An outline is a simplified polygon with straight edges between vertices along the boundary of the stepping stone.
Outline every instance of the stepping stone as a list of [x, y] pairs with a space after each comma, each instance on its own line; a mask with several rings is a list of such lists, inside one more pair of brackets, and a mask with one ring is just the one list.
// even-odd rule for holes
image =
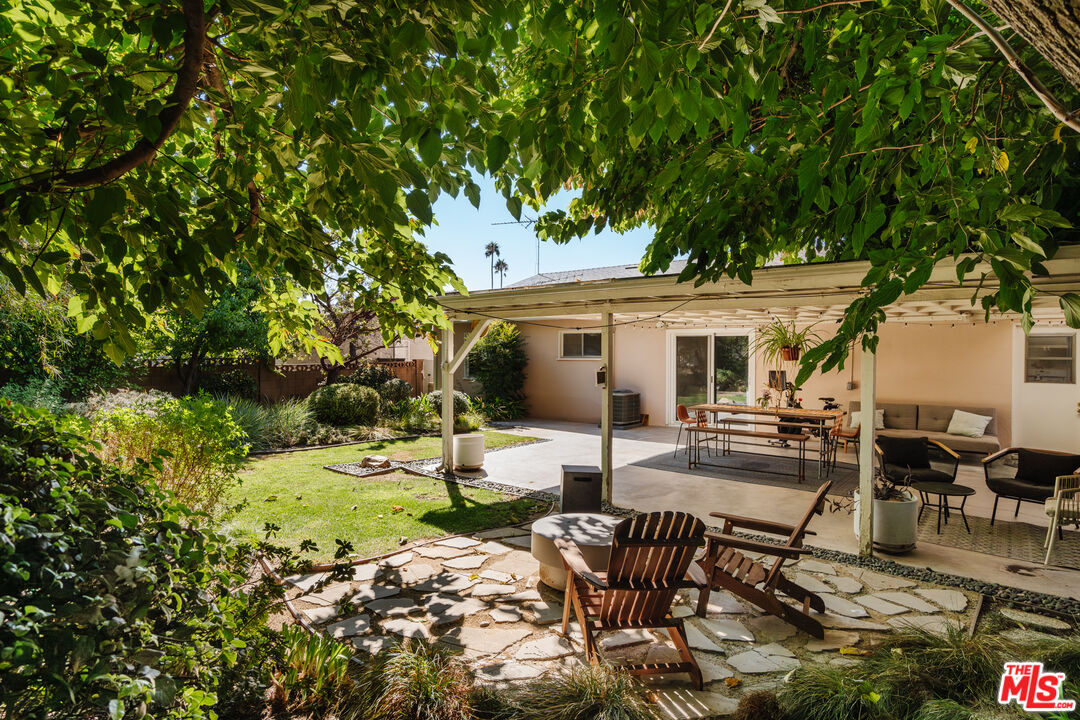
[[907, 579], [886, 575], [869, 570], [863, 569], [855, 572], [856, 577], [873, 590], [877, 591], [915, 587], [917, 583]]
[[469, 555], [447, 560], [442, 563], [443, 568], [462, 570], [471, 570], [480, 568], [488, 558], [483, 555]]
[[456, 573], [440, 573], [413, 587], [415, 591], [426, 593], [459, 593], [473, 586], [477, 583], [467, 575]]
[[804, 571], [819, 573], [832, 576], [838, 575], [835, 569], [831, 564], [821, 561], [810, 559], [804, 559], [797, 564], [798, 568]]
[[1036, 643], [1061, 643], [1060, 637], [1037, 631], [1020, 628], [1012, 628], [1000, 633], [1001, 637], [1014, 643], [1021, 645], [1028, 645]]
[[804, 572], [795, 573], [792, 580], [796, 584], [813, 593], [827, 593], [832, 592], [832, 588], [820, 580]]
[[657, 642], [657, 638], [647, 630], [639, 629], [634, 629], [630, 630], [621, 630], [606, 634], [599, 642], [599, 646], [605, 650], [609, 650], [621, 647], [645, 643], [653, 643]]
[[309, 592], [314, 586], [327, 577], [327, 573], [320, 573], [307, 574], [290, 576], [285, 578], [286, 582], [290, 583], [301, 590], [305, 593]]
[[501, 572], [507, 572], [519, 578], [523, 578], [535, 575], [539, 572], [539, 563], [528, 553], [515, 551], [490, 564], [489, 569]]
[[413, 563], [397, 569], [392, 573], [388, 575], [387, 580], [392, 580], [402, 585], [414, 585], [428, 579], [436, 574], [436, 569], [431, 565], [423, 563]]
[[787, 648], [777, 643], [770, 643], [768, 644], [759, 646], [754, 649], [758, 652], [770, 656], [779, 656], [791, 658], [795, 657], [794, 653]]
[[[720, 614], [743, 614], [751, 612], [748, 607], [729, 593], [725, 591], [714, 591], [710, 593], [707, 615]], [[699, 596], [698, 590], [692, 589], [686, 591], [685, 595], [692, 610], [696, 610]]]
[[489, 555], [502, 555], [511, 551], [511, 548], [499, 542], [488, 541], [479, 546], [471, 549], [477, 552]]
[[948, 589], [916, 589], [915, 592], [927, 600], [938, 605], [946, 611], [955, 612], [962, 612], [967, 608], [968, 602], [966, 595], [960, 591]]
[[540, 667], [510, 661], [482, 667], [475, 671], [475, 678], [482, 683], [503, 683], [536, 678], [544, 672]]
[[538, 591], [534, 589], [530, 589], [524, 591], [518, 592], [511, 595], [505, 596], [500, 599], [501, 602], [537, 602], [542, 601], [542, 597]]
[[401, 590], [397, 587], [385, 585], [371, 584], [372, 585], [363, 586], [352, 596], [351, 600], [355, 603], [367, 603], [371, 601], [398, 595]]
[[382, 630], [389, 633], [412, 639], [421, 639], [427, 641], [431, 641], [432, 637], [430, 632], [425, 624], [404, 618], [393, 618], [382, 622]]
[[642, 663], [649, 664], [654, 664], [677, 663], [682, 662], [682, 658], [677, 649], [670, 645], [658, 642], [649, 646]]
[[481, 612], [489, 608], [488, 604], [480, 600], [452, 595], [436, 594], [428, 598], [424, 606], [425, 611], [432, 619], [434, 627], [457, 621], [467, 616]]
[[522, 645], [513, 655], [514, 660], [551, 660], [568, 656], [574, 654], [574, 648], [567, 639], [556, 634], [550, 634]]
[[478, 657], [500, 653], [531, 634], [532, 630], [470, 627], [459, 627], [440, 637], [439, 641], [461, 647], [467, 656]]
[[410, 551], [401, 553], [382, 559], [378, 564], [384, 567], [396, 568], [411, 562], [414, 556], [413, 552]]
[[846, 576], [833, 576], [825, 579], [834, 586], [837, 592], [851, 594], [860, 593], [863, 589], [863, 584], [854, 579]]
[[514, 578], [511, 574], [493, 570], [484, 570], [479, 574], [479, 578], [497, 583], [504, 584], [513, 582]]
[[440, 546], [459, 549], [470, 548], [481, 544], [479, 541], [469, 537], [460, 536], [441, 540], [436, 542], [435, 545]]
[[503, 539], [503, 543], [517, 547], [526, 548], [531, 548], [531, 535], [519, 536], [507, 537]]
[[795, 627], [781, 619], [771, 615], [766, 615], [751, 619], [748, 623], [757, 637], [762, 640], [769, 642], [777, 642], [785, 640], [795, 635], [798, 631]]
[[524, 531], [519, 528], [513, 527], [506, 527], [502, 528], [498, 528], [475, 533], [476, 538], [494, 539], [517, 535], [525, 534]]
[[858, 633], [848, 631], [830, 630], [826, 630], [823, 639], [812, 638], [806, 643], [805, 650], [812, 652], [819, 652], [836, 651], [843, 647], [850, 647], [856, 645], [861, 639]]
[[685, 628], [688, 644], [691, 648], [705, 651], [721, 653], [725, 650], [694, 625], [686, 623]]
[[780, 646], [773, 645], [746, 651], [727, 658], [727, 663], [737, 671], [744, 674], [759, 674], [772, 672], [789, 671], [800, 666], [800, 662], [789, 654], [771, 652]]
[[673, 720], [694, 720], [731, 715], [738, 706], [738, 700], [713, 692], [696, 690], [676, 685], [650, 685], [650, 693], [661, 717]]
[[382, 617], [401, 617], [411, 614], [423, 612], [423, 607], [412, 598], [401, 596], [396, 597], [390, 597], [373, 601], [366, 604], [365, 609], [373, 612]]
[[811, 615], [821, 623], [824, 628], [875, 631], [891, 631], [891, 627], [877, 622], [853, 618], [828, 612], [823, 614], [812, 612]]
[[728, 678], [734, 676], [734, 672], [726, 666], [707, 657], [695, 658], [702, 672], [704, 684]]
[[471, 550], [435, 545], [429, 545], [427, 546], [421, 546], [416, 548], [416, 553], [421, 556], [432, 559], [450, 559], [466, 555], [471, 554]]
[[494, 597], [514, 594], [516, 590], [515, 586], [502, 584], [490, 583], [481, 583], [472, 588], [471, 596], [476, 597]]
[[562, 605], [549, 603], [544, 601], [526, 602], [521, 606], [529, 616], [529, 621], [537, 625], [547, 625], [558, 622], [561, 622], [563, 611]]
[[755, 642], [755, 635], [739, 622], [731, 620], [717, 620], [708, 619], [700, 621], [708, 633], [723, 641], [732, 641]]
[[517, 622], [522, 620], [522, 612], [520, 608], [515, 606], [497, 606], [489, 612], [493, 622], [500, 623]]
[[673, 618], [684, 618], [693, 616], [695, 613], [693, 609], [684, 605], [679, 605], [672, 608], [671, 613]]
[[851, 618], [857, 618], [868, 617], [869, 615], [863, 607], [846, 599], [830, 594], [819, 595], [828, 611]]
[[1000, 611], [1001, 615], [1022, 625], [1030, 626], [1045, 630], [1064, 631], [1070, 630], [1071, 626], [1067, 623], [1059, 619], [1011, 608], [1002, 608]]
[[352, 644], [358, 651], [373, 655], [392, 648], [399, 644], [399, 640], [385, 635], [372, 635], [368, 636], [358, 636], [351, 639]]
[[327, 622], [337, 617], [339, 609], [335, 606], [324, 606], [302, 611], [308, 621], [315, 624], [319, 624]]
[[893, 627], [900, 630], [915, 628], [934, 634], [945, 635], [949, 627], [958, 627], [963, 630], [963, 623], [947, 617], [938, 615], [939, 616], [910, 616], [899, 618], [890, 618], [888, 622]]
[[896, 615], [908, 612], [909, 608], [896, 604], [880, 598], [875, 595], [859, 596], [854, 600], [863, 606], [880, 613], [887, 615]]
[[302, 596], [296, 599], [306, 602], [317, 605], [331, 606], [336, 604], [352, 591], [351, 583], [346, 583], [348, 582], [331, 585], [316, 593]]
[[326, 633], [332, 637], [337, 638], [342, 638], [365, 634], [370, 630], [371, 626], [369, 616], [362, 614], [328, 625], [325, 629]]
[[875, 593], [873, 597], [879, 598], [887, 602], [897, 604], [912, 610], [925, 613], [935, 613], [940, 612], [939, 608], [927, 602], [921, 598], [904, 592], [894, 591], [887, 591], [885, 592]]
[[377, 565], [372, 563], [365, 564], [354, 566], [352, 576], [353, 581], [370, 583], [379, 577], [382, 573], [382, 569]]

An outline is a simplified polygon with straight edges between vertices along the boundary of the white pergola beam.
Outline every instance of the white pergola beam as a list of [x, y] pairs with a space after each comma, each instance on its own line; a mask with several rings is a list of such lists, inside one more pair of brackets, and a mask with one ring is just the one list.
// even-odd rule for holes
[[859, 526], [859, 554], [868, 557], [873, 556], [873, 504], [874, 447], [876, 402], [876, 354], [863, 348], [861, 358], [860, 410], [861, 414], [859, 437], [859, 503], [860, 507]]
[[601, 316], [601, 361], [605, 370], [605, 379], [601, 396], [601, 460], [602, 482], [602, 499], [608, 502], [612, 502], [613, 481], [612, 468], [613, 430], [613, 414], [614, 362], [614, 337], [613, 316], [612, 312], [603, 312]]

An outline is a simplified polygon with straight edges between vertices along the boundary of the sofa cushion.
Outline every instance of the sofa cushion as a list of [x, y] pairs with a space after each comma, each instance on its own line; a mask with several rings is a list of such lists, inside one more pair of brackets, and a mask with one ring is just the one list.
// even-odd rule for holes
[[923, 482], [936, 482], [951, 483], [956, 479], [946, 472], [931, 468], [909, 468], [885, 463], [884, 468], [885, 474], [894, 482], [900, 484], [909, 484]]
[[987, 425], [993, 418], [988, 415], [981, 415], [970, 413], [958, 409], [955, 410], [947, 428], [946, 432], [951, 435], [960, 435], [973, 438], [983, 436]]
[[1018, 452], [1018, 463], [1016, 479], [1042, 486], [1054, 487], [1057, 476], [1074, 474], [1080, 466], [1080, 455], [1072, 455], [1052, 453], [1022, 448]]
[[987, 487], [996, 494], [1011, 497], [1016, 497], [1031, 500], [1044, 501], [1053, 495], [1053, 486], [1038, 485], [1013, 478], [996, 478], [988, 477], [986, 481]]
[[[884, 427], [890, 429], [916, 429], [917, 421], [917, 405], [912, 403], [876, 403], [876, 409], [884, 411]], [[855, 412], [860, 410], [860, 401], [850, 401], [848, 410]]]
[[988, 416], [992, 418], [985, 428], [984, 433], [990, 435], [996, 435], [996, 412], [995, 408], [953, 405], [941, 405], [919, 404], [917, 429], [945, 433], [955, 411], [958, 410], [983, 416]]
[[[849, 428], [854, 429], [858, 429], [861, 424], [861, 411], [853, 411], [848, 415], [849, 421]], [[875, 418], [874, 429], [879, 430], [884, 429], [884, 410], [878, 409], [875, 413]]]
[[935, 432], [919, 430], [909, 430], [887, 429], [879, 432], [879, 437], [924, 437], [941, 443], [956, 452], [965, 452], [987, 454], [1001, 450], [999, 438], [992, 435], [986, 435], [976, 438], [947, 434], [943, 432]]
[[892, 465], [904, 468], [931, 468], [928, 453], [925, 437], [911, 438], [882, 436], [877, 439], [877, 444], [881, 448], [883, 462], [887, 465]]

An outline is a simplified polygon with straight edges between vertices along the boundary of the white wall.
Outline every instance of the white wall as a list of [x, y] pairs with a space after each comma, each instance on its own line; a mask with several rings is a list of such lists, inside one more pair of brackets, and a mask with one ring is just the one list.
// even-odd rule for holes
[[[1012, 445], [1043, 449], [1073, 452], [1080, 452], [1080, 384], [1025, 383], [1024, 365], [1025, 355], [1025, 335], [1019, 327], [1013, 333], [1013, 403]], [[1036, 328], [1031, 333], [1066, 334], [1074, 332], [1064, 327]], [[1075, 333], [1076, 348], [1080, 348], [1080, 333]], [[1080, 368], [1074, 371], [1074, 377], [1080, 377]]]

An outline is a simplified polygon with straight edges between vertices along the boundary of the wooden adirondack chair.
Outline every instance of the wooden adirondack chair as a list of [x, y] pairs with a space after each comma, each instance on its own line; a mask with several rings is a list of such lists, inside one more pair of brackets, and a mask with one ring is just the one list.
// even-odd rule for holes
[[705, 524], [691, 514], [679, 512], [658, 512], [623, 520], [615, 529], [606, 573], [591, 571], [577, 546], [567, 539], [555, 539], [568, 571], [562, 633], [567, 634], [572, 606], [581, 626], [588, 660], [594, 663], [598, 661], [595, 635], [608, 630], [656, 628], [667, 630], [683, 661], [678, 663], [643, 664], [624, 667], [627, 671], [640, 675], [690, 673], [695, 688], [702, 689], [702, 674], [688, 647], [682, 619], [671, 617], [671, 606], [679, 589], [704, 586], [705, 578], [700, 569], [692, 563], [696, 550], [704, 545]]
[[[708, 584], [699, 594], [697, 615], [706, 617], [710, 592], [713, 587], [726, 590], [819, 639], [825, 637], [822, 625], [809, 614], [810, 608], [824, 613], [825, 607], [820, 597], [784, 577], [781, 572], [785, 560], [794, 560], [811, 551], [802, 547], [803, 536], [815, 534], [806, 528], [815, 514], [822, 514], [831, 482], [826, 482], [818, 490], [810, 507], [796, 526], [716, 512], [709, 514], [725, 520], [723, 533], [706, 533], [707, 543], [706, 555], [698, 562], [708, 578]], [[734, 528], [789, 536], [786, 544], [781, 546], [736, 537], [731, 533]], [[766, 566], [766, 560], [754, 561], [739, 550], [755, 552], [774, 557], [771, 566]], [[776, 598], [777, 590], [802, 604], [801, 609]]]

